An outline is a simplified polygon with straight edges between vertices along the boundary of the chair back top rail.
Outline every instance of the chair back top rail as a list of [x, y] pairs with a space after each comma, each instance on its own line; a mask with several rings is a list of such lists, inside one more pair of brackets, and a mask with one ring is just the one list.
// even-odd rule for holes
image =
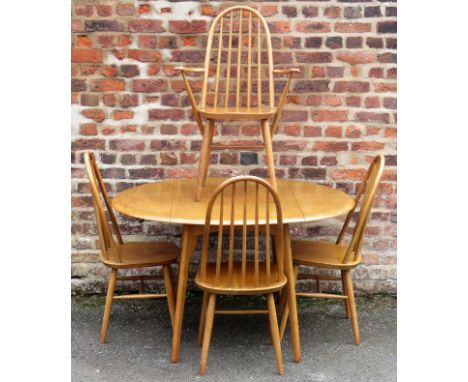
[[[270, 257], [272, 247], [270, 243], [272, 230], [270, 226], [272, 214], [275, 218], [276, 230], [282, 233], [282, 212], [280, 202], [277, 193], [268, 182], [263, 179], [252, 176], [239, 176], [228, 180], [219, 185], [212, 196], [207, 207], [203, 237], [200, 270], [201, 281], [204, 281], [207, 275], [209, 240], [212, 229], [211, 221], [214, 214], [220, 219], [217, 228], [216, 268], [215, 285], [222, 283], [227, 286], [243, 289], [252, 284], [252, 276], [255, 287], [264, 286], [276, 281], [272, 276], [271, 269], [272, 261]], [[234, 223], [237, 209], [241, 209], [243, 222], [241, 229], [241, 277], [234, 281], [234, 274], [235, 228]], [[247, 259], [247, 252], [248, 220], [253, 220], [254, 224], [249, 228], [254, 231], [253, 256], [253, 261]], [[283, 248], [276, 248], [277, 277], [284, 274], [284, 257]], [[265, 253], [264, 260], [260, 259], [261, 244], [260, 237], [262, 232], [265, 234], [264, 247]], [[223, 234], [228, 230], [228, 239], [227, 251], [223, 251]], [[253, 268], [248, 272], [248, 266]], [[261, 280], [260, 274], [265, 275]], [[225, 197], [228, 193], [231, 197]], [[271, 208], [275, 213], [271, 214]]]
[[[267, 23], [261, 14], [254, 9], [244, 6], [235, 6], [222, 11], [214, 20], [209, 31], [205, 59], [202, 92], [201, 107], [211, 106], [215, 108], [235, 107], [260, 108], [264, 105], [270, 108], [274, 108], [273, 61], [271, 39]], [[214, 78], [214, 85], [210, 80], [210, 76], [213, 72]], [[266, 100], [261, 96], [266, 94]]]
[[336, 242], [338, 244], [342, 243], [354, 213], [359, 202], [362, 199], [358, 216], [353, 231], [351, 241], [348, 246], [347, 250], [343, 259], [343, 263], [347, 263], [349, 261], [355, 261], [358, 257], [363, 236], [370, 214], [373, 201], [374, 200], [377, 188], [382, 175], [385, 162], [384, 156], [380, 154], [375, 157], [369, 167], [362, 181], [356, 194], [354, 207], [349, 211]]

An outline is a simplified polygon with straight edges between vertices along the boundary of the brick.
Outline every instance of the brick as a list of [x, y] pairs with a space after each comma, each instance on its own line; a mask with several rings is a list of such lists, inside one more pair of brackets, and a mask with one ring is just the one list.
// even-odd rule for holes
[[281, 117], [281, 121], [284, 122], [303, 122], [307, 121], [308, 117], [308, 115], [307, 111], [295, 110], [283, 110], [282, 116]]
[[101, 79], [103, 80], [95, 80], [91, 82], [90, 89], [91, 91], [104, 92], [119, 91], [123, 91], [125, 88], [125, 82], [122, 80], [112, 79], [105, 79], [107, 80]]
[[376, 62], [376, 57], [375, 53], [365, 52], [354, 52], [356, 53], [348, 52], [341, 52], [337, 54], [337, 58], [338, 60], [352, 64], [364, 64], [369, 63]]
[[397, 22], [395, 21], [385, 21], [381, 22], [378, 22], [377, 25], [377, 32], [380, 33], [384, 34], [391, 33], [397, 33]]
[[274, 151], [300, 151], [304, 150], [307, 145], [307, 141], [305, 140], [288, 140], [290, 141], [282, 140], [275, 140], [271, 143], [273, 143], [273, 147]]
[[333, 91], [339, 93], [343, 92], [358, 93], [362, 93], [369, 92], [369, 90], [370, 86], [368, 82], [356, 81], [337, 81], [334, 86], [334, 87]]
[[129, 169], [129, 178], [132, 179], [163, 179], [164, 177], [164, 170], [161, 168], [151, 168], [147, 167], [149, 168], [133, 169]]
[[187, 148], [187, 141], [185, 140], [152, 140], [150, 143], [150, 147], [152, 150], [161, 151], [185, 151]]
[[378, 62], [381, 63], [397, 63], [397, 54], [395, 53], [391, 53], [387, 52], [389, 53], [383, 53], [378, 55], [377, 58]]
[[121, 65], [120, 68], [120, 72], [123, 77], [128, 77], [126, 78], [138, 76], [140, 74], [139, 69], [137, 65]]
[[359, 7], [345, 7], [344, 10], [344, 16], [345, 18], [350, 19], [361, 18], [362, 16], [362, 11], [361, 7], [357, 6]]
[[342, 78], [344, 75], [344, 68], [342, 67], [327, 67], [326, 70], [327, 76], [331, 78]]
[[94, 123], [88, 123], [86, 124], [80, 124], [80, 134], [88, 136], [97, 135], [97, 125]]
[[328, 141], [316, 141], [313, 146], [313, 150], [316, 151], [334, 152], [339, 151], [347, 151], [348, 149], [348, 143], [344, 142]]
[[301, 165], [308, 166], [317, 166], [318, 163], [317, 158], [316, 156], [308, 156], [301, 159]]
[[260, 10], [260, 13], [265, 17], [273, 16], [274, 15], [278, 13], [278, 7], [275, 5], [263, 5]]
[[77, 139], [72, 142], [72, 150], [85, 150], [89, 149], [94, 150], [104, 150], [105, 148], [105, 140], [101, 139]]
[[331, 27], [330, 23], [326, 22], [314, 22], [304, 21], [300, 21], [296, 23], [296, 29], [298, 32], [309, 33], [324, 33], [329, 32], [331, 31]]
[[143, 62], [161, 62], [162, 60], [161, 54], [159, 51], [147, 50], [128, 50], [128, 58]]
[[136, 20], [130, 20], [128, 23], [128, 29], [130, 32], [147, 33], [159, 33], [166, 32], [162, 25], [162, 20], [142, 19]]
[[86, 82], [85, 80], [77, 79], [72, 79], [71, 82], [71, 91], [74, 92], [86, 91]]
[[161, 161], [161, 165], [175, 165], [178, 163], [177, 154], [173, 152], [161, 152], [160, 157]]
[[322, 130], [320, 126], [305, 126], [304, 129], [304, 137], [316, 137], [321, 136], [321, 130]]
[[305, 40], [305, 47], [308, 48], [320, 48], [322, 44], [322, 38], [320, 37], [307, 37]]
[[79, 16], [89, 17], [93, 15], [93, 5], [91, 4], [80, 4], [75, 6], [75, 13], [78, 17]]
[[125, 3], [121, 2], [123, 3], [118, 3], [116, 7], [116, 13], [121, 16], [130, 16], [134, 14], [135, 13], [135, 9], [133, 4], [131, 3]]
[[[328, 37], [325, 42], [325, 44], [328, 48], [333, 49], [339, 49], [343, 47], [343, 43], [342, 38], [341, 36], [334, 36], [332, 37]], [[332, 60], [328, 61], [331, 62], [331, 61]]]
[[207, 31], [207, 21], [203, 20], [193, 20], [189, 21], [185, 20], [170, 20], [169, 23], [169, 31], [173, 33], [184, 34], [191, 34], [202, 33]]
[[355, 151], [379, 151], [383, 149], [385, 145], [384, 143], [377, 142], [373, 141], [367, 142], [369, 141], [363, 141], [361, 142], [353, 142], [352, 145], [352, 150]]
[[368, 108], [379, 108], [380, 106], [380, 98], [378, 97], [367, 97], [365, 100], [365, 107]]
[[363, 38], [361, 37], [348, 37], [346, 40], [346, 47], [349, 48], [353, 49], [362, 48], [363, 42]]
[[366, 43], [369, 48], [382, 49], [383, 47], [383, 38], [369, 37], [366, 39]]
[[397, 84], [395, 83], [376, 83], [374, 86], [376, 92], [396, 92], [397, 90]]
[[359, 33], [370, 32], [372, 27], [372, 24], [368, 23], [361, 23], [357, 22], [353, 23], [349, 23], [337, 22], [335, 25], [335, 30], [336, 32], [347, 33]]
[[395, 38], [386, 38], [386, 48], [389, 49], [396, 50], [397, 48], [397, 39]]
[[280, 158], [279, 164], [284, 166], [288, 166], [295, 165], [297, 162], [297, 157], [294, 155], [281, 155]]
[[240, 164], [243, 165], [251, 165], [258, 164], [258, 153], [254, 152], [241, 152], [240, 155]]
[[314, 6], [306, 6], [302, 7], [302, 12], [303, 16], [308, 17], [317, 17], [319, 12], [319, 11], [318, 7]]
[[295, 54], [296, 60], [297, 62], [302, 63], [328, 63], [332, 62], [332, 54], [329, 52], [296, 52]]
[[205, 54], [205, 52], [201, 50], [183, 50], [185, 51], [180, 50], [176, 50], [171, 52], [172, 57], [171, 61], [177, 62], [194, 63], [200, 63], [204, 62]]
[[397, 15], [397, 7], [386, 7], [385, 12], [385, 16], [390, 17], [396, 17]]
[[138, 101], [138, 95], [134, 94], [124, 94], [120, 96], [120, 100], [119, 102], [120, 106], [125, 108], [138, 106], [139, 102]]
[[356, 113], [355, 117], [358, 121], [367, 122], [390, 123], [389, 122], [389, 114], [387, 113], [383, 113], [363, 112], [360, 112]]
[[113, 115], [113, 119], [115, 120], [119, 120], [132, 119], [134, 115], [134, 114], [132, 111], [128, 111], [114, 110]]
[[326, 121], [339, 122], [347, 121], [348, 119], [348, 111], [344, 110], [315, 110], [313, 111], [312, 112], [312, 118], [314, 122], [322, 122]]
[[85, 21], [85, 28], [84, 28], [86, 32], [108, 32], [112, 31], [119, 32], [123, 32], [124, 30], [124, 24], [115, 20], [89, 20]]
[[341, 138], [342, 136], [342, 127], [340, 126], [329, 126], [325, 128], [324, 132], [324, 136], [329, 137]]
[[97, 12], [99, 16], [104, 17], [111, 16], [112, 14], [112, 5], [108, 4], [97, 4], [96, 7]]
[[342, 13], [342, 9], [339, 7], [335, 6], [331, 6], [324, 9], [324, 16], [328, 18], [340, 18]]
[[103, 60], [103, 54], [102, 50], [98, 49], [82, 49], [74, 48], [76, 49], [72, 49], [71, 56], [72, 62], [81, 63], [101, 63]]
[[291, 30], [291, 22], [287, 21], [271, 21], [267, 23], [270, 31], [270, 33], [289, 33]]
[[161, 92], [167, 90], [167, 81], [165, 80], [160, 79], [156, 80], [148, 79], [137, 79], [132, 81], [132, 83], [133, 91], [138, 92], [147, 92], [145, 93]]
[[299, 80], [295, 83], [293, 91], [298, 93], [321, 92], [325, 92], [329, 90], [329, 81], [327, 80]]
[[114, 65], [105, 65], [100, 68], [100, 73], [105, 77], [116, 77], [118, 73], [118, 68]]
[[145, 148], [145, 142], [141, 140], [118, 139], [117, 139], [115, 140], [110, 140], [109, 145], [111, 150], [124, 151], [143, 151]]
[[292, 6], [282, 6], [282, 13], [289, 18], [293, 18], [297, 16], [297, 11], [296, 7]]
[[383, 104], [385, 108], [390, 109], [396, 109], [397, 107], [397, 99], [395, 98], [385, 97], [383, 101]]
[[91, 38], [88, 36], [82, 35], [84, 36], [77, 36], [77, 40], [76, 41], [77, 47], [92, 47], [93, 43]]
[[182, 120], [184, 117], [184, 110], [182, 109], [176, 109], [172, 108], [170, 109], [151, 109], [148, 111], [149, 119], [150, 121], [157, 120], [174, 120], [172, 121]]
[[81, 94], [80, 99], [80, 104], [84, 106], [97, 106], [99, 103], [99, 95], [91, 94]]
[[367, 17], [381, 17], [382, 15], [381, 13], [380, 6], [372, 6], [370, 7], [365, 7], [364, 12], [364, 16]]
[[100, 109], [96, 109], [95, 108], [91, 109], [85, 109], [81, 111], [81, 112], [84, 116], [97, 122], [101, 122], [106, 118], [105, 115], [104, 111]]

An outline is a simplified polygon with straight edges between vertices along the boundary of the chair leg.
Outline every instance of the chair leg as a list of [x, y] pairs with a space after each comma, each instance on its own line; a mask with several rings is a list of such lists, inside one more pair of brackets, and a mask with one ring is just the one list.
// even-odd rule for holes
[[[282, 312], [281, 317], [280, 330], [279, 328], [280, 334], [280, 341], [282, 341], [283, 340], [286, 326], [289, 316], [289, 304], [286, 302], [284, 305], [283, 311]], [[284, 293], [287, 298], [287, 291], [283, 291], [282, 295]]]
[[[282, 318], [280, 326], [280, 338], [282, 342], [287, 322], [289, 315], [289, 307], [287, 303], [286, 304], [287, 300], [286, 288], [284, 288], [281, 292], [279, 307], [279, 309], [282, 315]], [[297, 284], [297, 280], [299, 271], [299, 265], [295, 265], [294, 268], [294, 273], [295, 281]], [[284, 314], [285, 317], [283, 317]]]
[[349, 303], [351, 317], [354, 335], [356, 345], [359, 345], [361, 341], [360, 337], [356, 307], [355, 303], [354, 292], [352, 282], [350, 271], [346, 270], [344, 273], [344, 277]]
[[195, 201], [199, 201], [201, 196], [202, 187], [204, 176], [204, 169], [208, 167], [209, 163], [210, 147], [209, 149], [210, 143], [211, 130], [210, 126], [205, 127], [200, 155], [199, 167], [198, 171], [197, 180], [197, 185], [196, 190]]
[[[344, 272], [345, 271], [341, 271], [342, 286], [343, 290], [343, 294], [347, 296], [348, 294], [345, 281]], [[345, 299], [344, 301], [346, 312], [346, 318], [349, 319], [351, 318], [349, 303], [349, 299]]]
[[104, 313], [101, 331], [100, 338], [100, 343], [104, 343], [106, 339], [107, 331], [111, 310], [115, 287], [117, 275], [117, 269], [112, 269], [109, 280], [106, 298]]
[[163, 266], [163, 270], [164, 280], [167, 297], [167, 301], [171, 320], [171, 324], [173, 328], [174, 323], [175, 309], [175, 297], [171, 267], [170, 265], [166, 265], [168, 266]]
[[209, 125], [208, 127], [210, 131], [209, 135], [210, 137], [208, 149], [208, 155], [207, 153], [208, 160], [204, 163], [206, 163], [204, 168], [203, 169], [203, 176], [202, 187], [206, 186], [206, 182], [208, 174], [208, 170], [211, 158], [211, 150], [210, 146], [212, 145], [213, 141], [215, 126], [214, 120], [209, 120]]
[[272, 340], [275, 351], [277, 364], [278, 374], [284, 374], [284, 368], [280, 341], [276, 311], [275, 306], [273, 292], [267, 295], [269, 315], [270, 331], [272, 336]]
[[209, 298], [208, 292], [205, 291], [203, 294], [203, 298], [201, 311], [200, 320], [199, 326], [198, 341], [199, 346], [202, 346], [203, 336], [206, 317], [206, 313], [208, 301], [208, 296]]
[[270, 183], [275, 190], [277, 189], [276, 187], [275, 168], [273, 154], [271, 136], [270, 128], [269, 125], [268, 120], [262, 120], [261, 122], [262, 126], [263, 136], [266, 156]]
[[212, 331], [214, 316], [215, 309], [216, 295], [214, 294], [209, 294], [208, 307], [207, 307], [205, 327], [204, 332], [202, 350], [200, 365], [199, 374], [204, 376], [205, 372], [208, 354], [211, 335]]

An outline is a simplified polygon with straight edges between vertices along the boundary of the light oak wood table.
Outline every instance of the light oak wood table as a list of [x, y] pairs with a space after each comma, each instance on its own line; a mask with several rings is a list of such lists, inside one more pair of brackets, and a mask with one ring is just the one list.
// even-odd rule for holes
[[[209, 178], [199, 201], [195, 202], [193, 198], [196, 187], [196, 179], [179, 179], [167, 180], [141, 185], [124, 191], [116, 195], [112, 201], [113, 208], [126, 215], [146, 220], [183, 225], [183, 230], [179, 268], [171, 357], [172, 362], [177, 362], [179, 357], [184, 307], [190, 260], [197, 245], [198, 239], [203, 232], [207, 204], [215, 189], [226, 178]], [[278, 180], [277, 190], [281, 203], [283, 212], [285, 255], [285, 268], [288, 279], [287, 290], [294, 361], [301, 362], [301, 355], [299, 329], [296, 302], [296, 297], [289, 228], [289, 224], [309, 222], [328, 218], [344, 214], [354, 206], [354, 200], [341, 191], [325, 186], [307, 182], [284, 180]], [[235, 224], [241, 225], [242, 221], [236, 219]], [[217, 221], [213, 220], [212, 225], [218, 225]]]

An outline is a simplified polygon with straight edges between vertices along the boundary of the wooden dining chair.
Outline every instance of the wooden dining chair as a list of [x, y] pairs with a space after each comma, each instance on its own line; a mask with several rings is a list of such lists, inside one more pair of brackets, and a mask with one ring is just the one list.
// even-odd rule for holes
[[[200, 200], [202, 188], [206, 182], [211, 151], [229, 149], [265, 149], [269, 178], [271, 184], [276, 191], [275, 170], [271, 138], [277, 131], [281, 115], [287, 96], [292, 75], [300, 70], [294, 68], [273, 70], [273, 58], [270, 34], [267, 23], [261, 14], [254, 9], [244, 6], [235, 6], [222, 11], [214, 20], [209, 31], [203, 68], [177, 67], [181, 72], [197, 124], [203, 137], [199, 165], [195, 201]], [[238, 121], [247, 120], [260, 122], [264, 145], [226, 144], [213, 145], [216, 122], [225, 120]], [[201, 102], [197, 103], [186, 75], [191, 73], [204, 73], [203, 80]], [[288, 78], [276, 107], [275, 103], [273, 74], [287, 74]], [[269, 119], [273, 120], [270, 128]]]
[[[200, 374], [204, 376], [208, 354], [208, 351], [215, 314], [269, 314], [270, 336], [276, 353], [277, 369], [280, 374], [284, 373], [277, 317], [273, 293], [281, 290], [287, 281], [284, 271], [284, 250], [282, 235], [276, 235], [276, 257], [271, 256], [272, 248], [271, 239], [274, 232], [282, 232], [282, 214], [280, 202], [277, 193], [269, 183], [261, 178], [250, 176], [240, 176], [225, 181], [216, 189], [209, 202], [206, 213], [200, 267], [195, 279], [195, 284], [204, 291], [199, 331], [199, 343], [202, 347]], [[217, 295], [266, 295], [268, 310], [215, 310], [216, 299]], [[208, 254], [210, 233], [214, 228], [217, 232], [216, 256]], [[242, 233], [241, 244], [241, 252], [235, 257], [235, 224]], [[253, 231], [253, 252], [248, 253], [248, 231]], [[226, 245], [227, 251], [223, 251], [223, 235], [227, 233]], [[264, 248], [265, 256], [260, 254]]]
[[[179, 250], [177, 246], [169, 242], [132, 242], [124, 243], [114, 214], [111, 207], [108, 195], [94, 156], [91, 152], [85, 152], [84, 156], [86, 169], [90, 184], [99, 237], [100, 249], [100, 259], [102, 263], [111, 269], [108, 286], [100, 338], [100, 342], [105, 343], [108, 325], [113, 300], [144, 299], [153, 298], [167, 298], [172, 325], [173, 323], [175, 306], [174, 291], [171, 270], [171, 265], [177, 261]], [[144, 275], [121, 277], [117, 277], [118, 270], [148, 268], [162, 266], [166, 294], [144, 293], [144, 280], [161, 279], [159, 275]], [[117, 280], [122, 281], [140, 281], [140, 293], [136, 294], [114, 295]], [[112, 224], [112, 229], [108, 222], [102, 201], [101, 196], [104, 200], [108, 215]]]
[[[354, 293], [350, 270], [358, 266], [361, 261], [360, 250], [364, 233], [370, 214], [372, 205], [383, 170], [385, 161], [383, 155], [378, 155], [373, 160], [364, 177], [355, 197], [355, 205], [348, 214], [340, 233], [335, 243], [319, 241], [293, 240], [291, 244], [295, 269], [296, 279], [316, 279], [317, 293], [296, 293], [297, 297], [338, 299], [344, 300], [346, 311], [346, 317], [351, 319], [356, 345], [359, 345], [361, 341], [356, 310]], [[310, 266], [318, 268], [341, 270], [341, 278], [327, 277], [316, 275], [298, 273], [300, 266]], [[320, 280], [338, 280], [342, 282], [343, 294], [321, 293]], [[352, 234], [351, 241], [347, 244], [342, 243], [356, 209], [360, 201], [360, 210]], [[283, 311], [280, 330], [281, 339], [283, 338], [289, 312], [287, 304], [279, 304], [284, 306]]]

